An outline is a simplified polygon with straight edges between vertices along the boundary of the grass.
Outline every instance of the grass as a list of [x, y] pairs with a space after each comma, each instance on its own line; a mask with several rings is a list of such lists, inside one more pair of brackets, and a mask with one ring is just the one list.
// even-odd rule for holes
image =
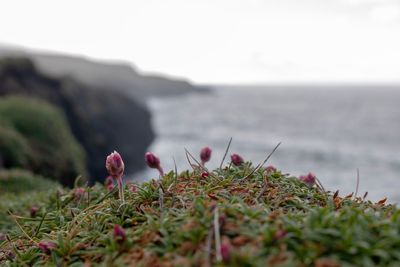
[[9, 96], [0, 98], [0, 167], [11, 168], [19, 168], [28, 169], [35, 173], [38, 173], [46, 177], [54, 179], [58, 178], [61, 183], [65, 185], [72, 184], [75, 178], [80, 174], [85, 174], [85, 153], [83, 149], [73, 136], [63, 112], [51, 104], [41, 100], [32, 98], [17, 96]]
[[[36, 195], [30, 201], [40, 209], [33, 219], [27, 210], [15, 209], [11, 216], [15, 222], [15, 226], [7, 231], [0, 242], [0, 264], [7, 266], [84, 266], [311, 266], [324, 267], [347, 266], [400, 266], [400, 212], [395, 206], [385, 204], [385, 200], [375, 203], [353, 196], [342, 197], [323, 190], [317, 184], [312, 187], [280, 171], [266, 172], [248, 162], [240, 166], [229, 166], [212, 171], [208, 177], [202, 176], [203, 169], [197, 168], [180, 173], [170, 172], [159, 180], [154, 180], [138, 185], [132, 191], [132, 186], [125, 186], [125, 203], [120, 202], [116, 188], [110, 192], [100, 183], [86, 189], [83, 195], [77, 195], [77, 189], [52, 191]], [[124, 227], [126, 239], [115, 239], [113, 232], [115, 225]], [[37, 246], [44, 240], [52, 242], [57, 246], [46, 253]]]

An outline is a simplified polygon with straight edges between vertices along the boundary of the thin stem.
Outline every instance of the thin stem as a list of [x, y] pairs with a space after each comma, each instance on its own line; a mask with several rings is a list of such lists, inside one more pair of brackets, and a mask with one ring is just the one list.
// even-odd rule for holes
[[161, 166], [160, 166], [157, 168], [159, 172], [161, 177], [165, 176], [164, 175], [164, 172]]
[[120, 177], [122, 176], [118, 177], [117, 181], [118, 183], [119, 195], [120, 199], [123, 203], [125, 202], [124, 199], [123, 185], [122, 181], [122, 177]]

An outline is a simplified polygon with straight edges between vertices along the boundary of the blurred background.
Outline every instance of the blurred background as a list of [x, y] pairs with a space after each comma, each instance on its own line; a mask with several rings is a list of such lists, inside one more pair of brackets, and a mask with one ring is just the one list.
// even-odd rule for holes
[[280, 0], [208, 0], [196, 1], [178, 0], [106, 1], [48, 0], [28, 1], [0, 1], [0, 193], [28, 190], [56, 181], [71, 187], [78, 174], [87, 182], [103, 181], [106, 176], [104, 162], [106, 155], [115, 149], [121, 153], [127, 166], [126, 179], [145, 180], [158, 176], [155, 172], [144, 168], [143, 154], [149, 150], [158, 154], [165, 169], [173, 169], [175, 159], [179, 170], [190, 168], [184, 155], [184, 147], [197, 156], [201, 147], [210, 146], [214, 151], [209, 167], [218, 167], [229, 140], [233, 138], [230, 153], [239, 153], [245, 159], [259, 164], [279, 142], [283, 142], [269, 162], [279, 169], [296, 176], [313, 171], [327, 189], [347, 194], [356, 191], [357, 167], [360, 171], [360, 195], [368, 190], [371, 201], [388, 197], [390, 202], [400, 202], [400, 105], [400, 2], [396, 0]]

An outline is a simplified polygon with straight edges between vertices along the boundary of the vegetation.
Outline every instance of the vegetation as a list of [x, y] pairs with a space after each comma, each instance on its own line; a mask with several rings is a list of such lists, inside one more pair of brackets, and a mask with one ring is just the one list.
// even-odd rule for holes
[[23, 168], [53, 179], [57, 178], [64, 184], [74, 179], [80, 174], [85, 174], [85, 155], [83, 150], [72, 135], [65, 118], [62, 112], [53, 106], [45, 102], [31, 98], [15, 97], [0, 98], [0, 168], [2, 164], [6, 168]]
[[[239, 162], [213, 171], [207, 171], [203, 165], [193, 165], [193, 169], [178, 174], [172, 171], [166, 174], [159, 180], [154, 180], [138, 185], [129, 184], [124, 186], [124, 201], [118, 197], [117, 186], [112, 188], [97, 184], [92, 187], [53, 191], [31, 196], [30, 202], [40, 207], [35, 216], [31, 216], [29, 210], [14, 209], [10, 216], [15, 220], [15, 226], [4, 234], [0, 246], [0, 262], [5, 266], [100, 266], [309, 266], [325, 267], [346, 266], [400, 266], [400, 212], [395, 206], [385, 204], [385, 200], [373, 203], [358, 196], [341, 197], [336, 193], [325, 192], [319, 183], [311, 183], [307, 177], [301, 180], [271, 168], [256, 168], [249, 162]], [[44, 201], [40, 198], [44, 196], [49, 197]]]

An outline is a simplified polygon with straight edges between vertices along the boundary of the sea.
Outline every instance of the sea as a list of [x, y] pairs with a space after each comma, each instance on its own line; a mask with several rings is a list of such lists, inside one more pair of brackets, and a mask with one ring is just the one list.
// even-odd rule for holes
[[[231, 137], [233, 140], [226, 160], [227, 164], [231, 153], [238, 153], [246, 160], [250, 160], [256, 164], [262, 162], [277, 144], [282, 143], [266, 165], [273, 165], [283, 172], [296, 176], [313, 172], [319, 179], [326, 190], [333, 191], [339, 190], [340, 195], [347, 195], [357, 190], [357, 168], [359, 172], [358, 196], [362, 196], [368, 191], [367, 198], [374, 202], [386, 197], [390, 203], [400, 203], [400, 87], [392, 86], [364, 85], [343, 86], [339, 85], [285, 86], [214, 86], [208, 93], [195, 93], [178, 96], [149, 99], [148, 105], [153, 114], [152, 121], [157, 137], [149, 149], [159, 156], [164, 169], [173, 170], [175, 161], [179, 172], [190, 168], [184, 149], [188, 150], [193, 156], [198, 157], [200, 149], [206, 145], [213, 149], [212, 159], [206, 166], [212, 168], [219, 166]], [[136, 174], [135, 180], [145, 180], [158, 177], [154, 170], [147, 170]]]

